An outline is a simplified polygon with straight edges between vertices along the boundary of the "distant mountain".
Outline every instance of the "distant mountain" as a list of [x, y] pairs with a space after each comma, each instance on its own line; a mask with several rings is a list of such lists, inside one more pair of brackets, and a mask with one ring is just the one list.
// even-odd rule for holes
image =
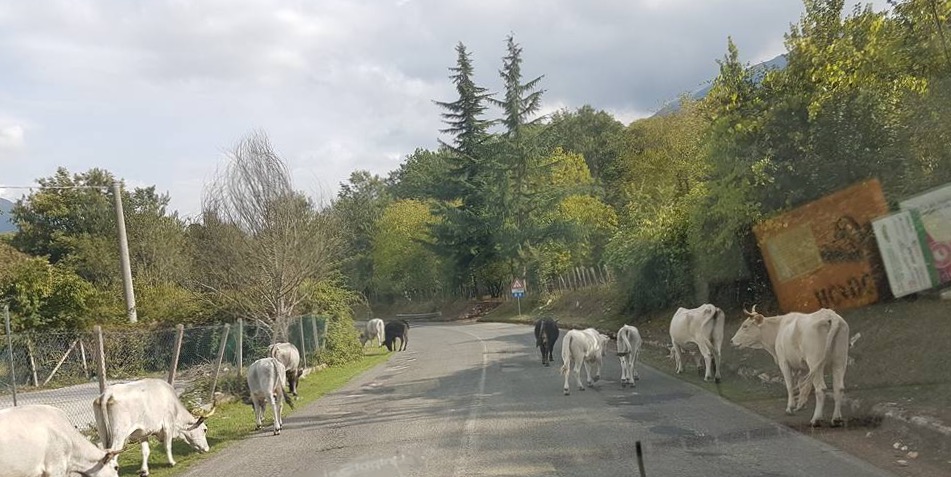
[[[783, 69], [787, 64], [786, 54], [783, 54], [765, 62], [759, 63], [751, 67], [754, 79], [757, 82], [761, 81], [767, 71], [773, 69]], [[678, 99], [668, 102], [663, 108], [652, 116], [664, 116], [678, 111], [680, 107]], [[711, 79], [706, 86], [690, 94], [690, 97], [695, 100], [699, 100], [705, 97], [712, 87], [713, 78]]]
[[0, 197], [0, 233], [11, 232], [18, 230], [12, 221], [11, 211], [14, 205], [14, 203]]

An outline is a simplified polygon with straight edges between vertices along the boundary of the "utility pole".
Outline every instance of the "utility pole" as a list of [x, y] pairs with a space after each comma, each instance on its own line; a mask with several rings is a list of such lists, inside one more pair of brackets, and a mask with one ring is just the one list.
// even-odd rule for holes
[[134, 292], [133, 287], [128, 245], [121, 195], [121, 187], [119, 182], [115, 181], [112, 186], [114, 198], [120, 249], [120, 258], [122, 273], [124, 291], [124, 295], [128, 318], [130, 323], [137, 323], [137, 316]]

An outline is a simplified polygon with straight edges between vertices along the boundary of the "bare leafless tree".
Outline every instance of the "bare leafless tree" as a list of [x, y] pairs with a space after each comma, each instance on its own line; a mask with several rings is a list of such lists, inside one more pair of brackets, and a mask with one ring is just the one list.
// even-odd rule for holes
[[334, 215], [322, 209], [304, 194], [294, 190], [288, 168], [263, 132], [253, 132], [240, 141], [231, 152], [226, 165], [206, 188], [203, 198], [204, 225], [209, 228], [207, 257], [202, 286], [216, 291], [248, 317], [270, 327], [275, 340], [287, 339], [287, 320], [300, 311], [298, 307], [305, 299], [306, 282], [326, 279], [338, 267], [343, 241]]

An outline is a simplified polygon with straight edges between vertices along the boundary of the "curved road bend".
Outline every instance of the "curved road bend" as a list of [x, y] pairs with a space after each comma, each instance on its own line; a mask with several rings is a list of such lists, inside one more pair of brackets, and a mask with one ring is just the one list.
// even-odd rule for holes
[[639, 364], [641, 378], [636, 389], [620, 389], [618, 360], [610, 352], [605, 358], [604, 377], [595, 389], [564, 396], [558, 365], [542, 368], [530, 327], [505, 324], [420, 324], [412, 327], [409, 348], [340, 389], [285, 418], [283, 435], [273, 437], [267, 427], [188, 471], [187, 476], [258, 477], [264, 475], [312, 476], [339, 475], [498, 476], [610, 476], [637, 475], [634, 441], [642, 441], [647, 476], [876, 476], [891, 475], [834, 448], [773, 423], [705, 391]]

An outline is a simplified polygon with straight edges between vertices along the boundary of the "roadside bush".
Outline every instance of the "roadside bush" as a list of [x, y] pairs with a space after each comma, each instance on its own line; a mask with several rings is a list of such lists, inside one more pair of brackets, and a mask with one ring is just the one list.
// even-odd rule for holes
[[326, 346], [324, 350], [318, 357], [319, 363], [334, 366], [340, 365], [356, 361], [363, 357], [363, 349], [359, 340], [359, 334], [354, 325], [352, 317], [348, 315], [340, 315], [330, 317], [327, 325]]

